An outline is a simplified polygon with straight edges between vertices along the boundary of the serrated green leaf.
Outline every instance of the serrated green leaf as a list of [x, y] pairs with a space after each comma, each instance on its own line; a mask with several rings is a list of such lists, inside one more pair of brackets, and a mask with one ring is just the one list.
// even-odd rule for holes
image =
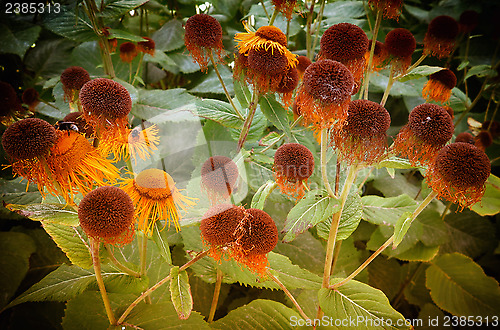
[[[321, 307], [325, 314], [335, 320], [348, 321], [341, 326], [344, 329], [410, 329], [409, 325], [405, 325], [405, 319], [401, 314], [392, 308], [387, 298], [383, 292], [368, 285], [354, 280], [351, 281], [337, 288], [332, 290], [325, 288], [320, 289], [318, 293], [319, 301]], [[331, 279], [331, 283], [339, 282], [341, 278]], [[349, 323], [349, 320], [356, 320], [355, 324]]]
[[439, 71], [443, 70], [445, 68], [439, 67], [423, 65], [417, 67], [410, 72], [406, 74], [403, 78], [399, 79], [399, 81], [404, 82], [409, 80], [416, 79], [428, 76]]
[[400, 158], [394, 156], [392, 157], [384, 160], [377, 164], [377, 168], [381, 168], [383, 167], [397, 169], [405, 169], [416, 168], [410, 164], [409, 160]]
[[363, 219], [371, 223], [379, 225], [395, 225], [398, 219], [406, 212], [412, 212], [417, 208], [417, 203], [412, 198], [405, 194], [394, 197], [388, 197], [386, 198], [373, 195], [364, 196], [360, 199], [363, 205]]
[[252, 208], [263, 209], [267, 198], [271, 193], [277, 186], [277, 185], [274, 181], [270, 180], [267, 181], [267, 182], [260, 187], [252, 198], [251, 207]]
[[471, 67], [467, 72], [466, 76], [464, 77], [464, 81], [465, 80], [473, 76], [476, 76], [480, 78], [487, 76], [492, 76], [496, 75], [496, 71], [491, 68], [491, 65], [481, 64], [483, 65], [479, 65]]
[[[393, 85], [390, 92], [390, 96], [421, 96], [421, 89], [418, 78], [404, 83], [397, 80]], [[372, 90], [375, 92], [382, 92], [385, 90], [389, 80], [388, 72], [382, 71], [377, 74], [370, 77], [370, 91]], [[426, 78], [420, 78], [425, 79]]]
[[404, 212], [397, 221], [395, 225], [394, 236], [393, 248], [395, 248], [400, 244], [411, 225], [413, 221], [412, 212]]
[[[345, 203], [341, 216], [337, 233], [337, 240], [345, 240], [352, 234], [359, 224], [361, 220], [363, 212], [363, 206], [361, 203], [361, 199], [357, 192], [350, 193]], [[324, 221], [320, 222], [317, 227], [317, 232], [320, 237], [326, 240], [328, 239], [330, 229], [332, 220], [332, 217], [326, 217]]]
[[139, 94], [139, 98], [137, 102], [133, 107], [131, 112], [136, 116], [152, 123], [161, 124], [167, 122], [192, 121], [199, 120], [192, 112], [195, 108], [195, 102], [196, 98], [187, 93], [185, 89], [170, 89], [168, 90], [140, 90]]
[[125, 40], [135, 42], [141, 42], [146, 40], [141, 36], [138, 36], [129, 32], [123, 30], [115, 29], [111, 29], [111, 28], [107, 30], [110, 34], [108, 38], [109, 39], [113, 39], [113, 38]]
[[283, 242], [291, 242], [299, 234], [314, 226], [332, 216], [334, 212], [337, 212], [339, 208], [339, 202], [337, 199], [330, 197], [326, 190], [312, 190], [307, 193], [290, 211], [285, 222], [282, 232], [286, 233], [283, 239]]
[[382, 257], [377, 257], [370, 263], [370, 267], [367, 267], [369, 275], [369, 284], [374, 287], [382, 291], [391, 301], [399, 291], [401, 287], [402, 281], [401, 275], [402, 271], [402, 267], [399, 262], [395, 259], [389, 259]]
[[408, 261], [412, 261], [429, 262], [435, 258], [439, 251], [439, 246], [426, 246], [421, 242], [417, 242], [415, 245], [397, 254], [396, 256], [399, 260]]
[[170, 249], [167, 238], [166, 230], [162, 230], [159, 228], [157, 223], [155, 223], [152, 237], [159, 251], [165, 262], [166, 262], [170, 265], [172, 265], [172, 259]]
[[209, 326], [213, 329], [241, 330], [256, 329], [289, 329], [292, 325], [294, 319], [297, 322], [299, 320], [303, 321], [299, 314], [295, 311], [276, 301], [257, 299], [246, 305], [231, 311], [229, 314], [213, 323]]
[[473, 205], [470, 209], [475, 212], [482, 216], [489, 215], [495, 215], [500, 213], [500, 203], [498, 202], [500, 199], [500, 178], [492, 174], [491, 174], [485, 184], [486, 189], [481, 201]]
[[36, 46], [31, 51], [26, 54], [24, 61], [28, 69], [33, 72], [35, 77], [45, 77], [60, 76], [64, 69], [72, 65], [70, 55], [70, 51], [74, 45], [72, 42], [62, 39], [57, 39], [55, 40], [49, 40], [39, 41]]
[[241, 129], [243, 122], [234, 111], [230, 104], [222, 101], [211, 99], [205, 99], [201, 100], [196, 100], [195, 103], [197, 114], [198, 116], [215, 121], [224, 126], [237, 129]]
[[425, 272], [427, 277], [426, 284], [431, 291], [431, 296], [434, 302], [442, 309], [452, 314], [460, 316], [494, 316], [499, 314], [500, 298], [500, 288], [498, 282], [493, 278], [486, 275], [480, 266], [471, 259], [458, 253], [440, 255]]
[[176, 66], [168, 69], [170, 71], [177, 74], [177, 73], [181, 72], [185, 74], [188, 74], [200, 71], [200, 67], [198, 63], [193, 60], [192, 56], [188, 53], [186, 54], [187, 50], [183, 52], [168, 53], [168, 55], [176, 64]]
[[283, 136], [274, 131], [271, 132], [259, 140], [259, 145], [264, 146], [268, 146], [272, 144], [276, 144], [278, 142], [283, 138]]
[[248, 108], [248, 107], [251, 102], [252, 94], [247, 85], [244, 81], [241, 81], [237, 79], [234, 79], [233, 83], [235, 95], [240, 104], [242, 108]]
[[71, 207], [64, 204], [43, 203], [39, 204], [28, 204], [24, 205], [16, 204], [6, 204], [5, 207], [10, 210], [28, 218], [34, 221], [45, 221], [68, 226], [78, 226], [79, 224], [78, 213]]
[[[324, 8], [323, 15], [325, 17], [331, 17], [352, 18], [357, 18], [361, 17], [365, 15], [365, 9], [362, 2], [354, 1], [337, 1], [334, 3], [327, 3]], [[313, 11], [317, 12], [319, 11], [319, 7], [315, 7]]]
[[59, 35], [78, 42], [84, 42], [98, 39], [97, 34], [93, 31], [91, 23], [86, 18], [82, 18], [83, 11], [79, 11], [79, 16], [76, 15], [76, 9], [70, 10], [63, 6], [61, 6], [60, 12], [52, 11], [45, 13], [42, 17], [45, 27], [49, 30]]
[[288, 138], [292, 139], [290, 124], [288, 120], [287, 110], [276, 100], [274, 96], [269, 95], [265, 95], [259, 99], [260, 108], [266, 118], [277, 128], [285, 133]]
[[12, 29], [4, 24], [0, 24], [0, 30], [3, 32], [0, 36], [0, 53], [10, 53], [15, 54], [22, 58], [23, 58], [26, 52], [35, 42], [37, 40], [41, 30], [41, 27], [37, 25], [25, 24], [15, 25]]
[[[208, 74], [202, 76], [202, 81], [188, 91], [194, 94], [196, 93], [203, 94], [225, 94], [224, 90], [216, 73], [214, 69], [210, 69]], [[232, 73], [227, 67], [222, 65], [218, 65], [219, 72], [224, 83], [230, 95], [234, 94], [233, 81]]]
[[97, 16], [109, 19], [110, 18], [115, 18], [123, 15], [127, 13], [133, 9], [140, 6], [150, 0], [111, 0], [105, 2], [104, 9], [96, 14]]
[[186, 271], [179, 271], [179, 266], [171, 267], [170, 276], [171, 274], [170, 287], [170, 291], [172, 302], [176, 311], [180, 320], [185, 320], [189, 318], [193, 307], [193, 302], [189, 283], [189, 279]]
[[184, 44], [184, 30], [182, 26], [182, 21], [175, 19], [167, 22], [159, 29], [153, 33], [152, 37], [155, 41], [155, 45], [156, 49], [167, 52], [175, 50], [181, 48]]

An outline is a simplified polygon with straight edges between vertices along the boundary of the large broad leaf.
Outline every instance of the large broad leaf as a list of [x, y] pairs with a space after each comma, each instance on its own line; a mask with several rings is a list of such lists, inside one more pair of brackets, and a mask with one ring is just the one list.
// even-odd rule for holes
[[371, 262], [369, 267], [367, 267], [369, 275], [369, 284], [374, 287], [383, 291], [390, 300], [392, 300], [400, 290], [403, 279], [401, 275], [402, 273], [402, 267], [397, 260], [392, 258], [390, 259], [382, 257], [377, 257]]
[[44, 221], [67, 226], [78, 226], [79, 224], [78, 214], [72, 207], [63, 204], [45, 203], [29, 204], [24, 205], [18, 204], [6, 204], [5, 207], [10, 210], [35, 221]]
[[270, 180], [268, 180], [265, 184], [260, 187], [255, 194], [252, 199], [251, 206], [251, 208], [263, 209], [267, 198], [276, 187], [277, 185], [274, 181]]
[[[361, 199], [357, 192], [350, 193], [345, 203], [344, 208], [342, 212], [339, 224], [337, 235], [337, 240], [345, 240], [352, 234], [359, 224], [361, 220], [363, 211], [363, 206], [361, 203]], [[332, 217], [326, 217], [324, 221], [318, 224], [317, 228], [318, 234], [320, 237], [327, 240], [329, 236], [329, 233], [332, 221]]]
[[16, 291], [28, 271], [30, 265], [29, 260], [31, 255], [37, 250], [33, 239], [24, 233], [12, 232], [0, 232], [0, 308], [4, 307]]
[[82, 42], [94, 40], [98, 38], [97, 34], [93, 31], [91, 23], [86, 19], [82, 18], [83, 14], [82, 10], [79, 11], [79, 16], [76, 15], [76, 9], [71, 10], [61, 6], [61, 10], [58, 12], [54, 11], [48, 12], [42, 16], [45, 27], [49, 30], [64, 37], [78, 42]]
[[408, 73], [402, 78], [398, 81], [404, 82], [412, 79], [416, 79], [431, 75], [431, 74], [435, 73], [444, 69], [445, 68], [439, 67], [423, 65], [417, 67], [410, 72]]
[[184, 30], [182, 26], [182, 21], [174, 19], [167, 22], [159, 29], [153, 33], [152, 37], [155, 41], [155, 45], [156, 49], [167, 52], [172, 51], [176, 49], [181, 48], [184, 44], [183, 35], [184, 37]]
[[[355, 1], [337, 1], [334, 3], [329, 3], [325, 5], [323, 13], [323, 17], [332, 17], [353, 18], [357, 18], [361, 17], [365, 15], [365, 9], [362, 3]], [[314, 11], [317, 12], [319, 11], [319, 6], [314, 8]]]
[[235, 95], [242, 108], [248, 108], [248, 107], [251, 102], [252, 94], [244, 80], [242, 80], [234, 79], [233, 85], [234, 87]]
[[41, 30], [41, 27], [36, 25], [26, 24], [13, 26], [12, 29], [4, 24], [0, 24], [0, 30], [3, 32], [0, 35], [0, 52], [5, 53], [10, 53], [15, 54], [22, 58], [26, 52], [35, 42], [37, 40]]
[[[351, 281], [337, 288], [332, 290], [325, 288], [320, 289], [318, 295], [320, 305], [325, 314], [333, 319], [333, 325], [337, 325], [343, 329], [409, 329], [410, 327], [406, 325], [404, 317], [398, 312], [392, 308], [387, 298], [383, 292], [368, 285], [354, 280]], [[341, 279], [332, 279], [331, 283], [339, 282]]]
[[215, 121], [224, 126], [237, 129], [241, 129], [243, 122], [238, 116], [233, 109], [229, 103], [211, 99], [205, 99], [203, 100], [197, 100], [195, 103], [198, 116]]
[[[216, 73], [212, 68], [207, 75], [203, 75], [201, 82], [194, 87], [189, 90], [191, 93], [208, 94], [225, 94], [224, 90]], [[222, 79], [230, 95], [234, 94], [233, 82], [233, 78], [232, 73], [226, 66], [219, 65], [218, 68]]]
[[463, 255], [456, 253], [443, 255], [435, 259], [431, 265], [426, 271], [427, 280], [426, 285], [430, 289], [433, 300], [440, 308], [455, 315], [462, 316], [498, 316], [500, 303], [500, 288], [498, 283], [494, 278], [486, 276], [483, 270], [471, 259]]
[[278, 129], [284, 132], [289, 139], [293, 140], [291, 133], [290, 124], [288, 120], [287, 111], [278, 101], [276, 101], [275, 97], [270, 95], [265, 95], [259, 99], [259, 103], [261, 110], [267, 119]]
[[324, 190], [312, 190], [307, 193], [292, 209], [289, 213], [285, 222], [284, 228], [281, 232], [286, 233], [283, 239], [284, 242], [291, 242], [299, 234], [332, 216], [333, 213], [338, 211], [339, 207], [339, 202], [337, 199], [330, 197], [328, 193]]
[[63, 39], [58, 39], [54, 40], [46, 40], [38, 42], [36, 47], [26, 54], [25, 59], [25, 63], [28, 69], [33, 72], [36, 77], [46, 77], [59, 76], [63, 70], [72, 65], [70, 56], [70, 49], [75, 45], [71, 42]]
[[372, 195], [362, 197], [361, 201], [363, 205], [363, 219], [371, 223], [379, 225], [395, 225], [398, 219], [406, 212], [413, 212], [417, 207], [416, 203], [412, 198], [405, 194], [394, 197], [390, 197], [386, 198]]
[[189, 280], [188, 276], [186, 271], [179, 271], [179, 267], [175, 266], [177, 267], [172, 267], [170, 273], [171, 277], [170, 284], [170, 291], [172, 302], [178, 315], [179, 319], [185, 320], [189, 318], [193, 307], [193, 300], [190, 287]]
[[500, 203], [498, 202], [500, 199], [500, 178], [492, 174], [491, 174], [485, 184], [486, 188], [485, 192], [480, 202], [474, 204], [471, 208], [471, 210], [483, 216], [488, 215], [494, 215], [500, 213]]
[[105, 1], [104, 10], [100, 11], [97, 15], [106, 18], [115, 18], [123, 15], [127, 13], [133, 9], [140, 6], [150, 0], [108, 0], [110, 1]]
[[231, 311], [228, 315], [223, 318], [218, 320], [209, 326], [213, 329], [241, 330], [256, 329], [288, 329], [291, 327], [299, 325], [299, 322], [304, 322], [304, 321], [297, 312], [276, 301], [256, 299], [247, 305], [240, 307], [235, 310]]

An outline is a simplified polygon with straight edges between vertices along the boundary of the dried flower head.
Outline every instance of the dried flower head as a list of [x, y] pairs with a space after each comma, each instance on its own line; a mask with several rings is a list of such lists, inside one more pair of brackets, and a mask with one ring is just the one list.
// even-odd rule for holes
[[203, 164], [201, 168], [201, 181], [202, 187], [206, 192], [210, 200], [214, 203], [222, 199], [223, 200], [228, 199], [235, 187], [239, 176], [238, 168], [232, 159], [224, 156], [217, 155], [209, 158]]
[[485, 183], [489, 176], [491, 171], [490, 161], [484, 152], [471, 144], [459, 142], [455, 142], [444, 147], [438, 152], [435, 159], [429, 167], [426, 176], [428, 184], [432, 189], [440, 197], [457, 204], [462, 208], [471, 206], [480, 201], [485, 191]]
[[28, 105], [30, 111], [34, 112], [37, 105], [40, 103], [39, 94], [37, 90], [33, 88], [28, 88], [23, 92], [22, 96], [22, 100], [24, 104]]
[[186, 211], [188, 207], [191, 207], [195, 205], [194, 199], [186, 196], [182, 195], [181, 190], [176, 187], [176, 183], [169, 174], [162, 170], [153, 168], [141, 171], [135, 178], [125, 179], [122, 185], [122, 189], [126, 191], [132, 199], [138, 215], [139, 229], [148, 235], [152, 233], [155, 223], [161, 220], [165, 220], [165, 227], [173, 223], [177, 231], [181, 230], [179, 222], [181, 218], [180, 211]]
[[84, 134], [85, 138], [89, 138], [93, 135], [94, 131], [93, 128], [89, 125], [88, 125], [83, 116], [82, 112], [71, 112], [63, 118], [63, 122], [67, 122], [74, 123], [77, 127], [79, 132]]
[[16, 120], [16, 115], [22, 112], [22, 108], [21, 103], [18, 98], [16, 92], [12, 86], [8, 83], [0, 81], [0, 122], [5, 125], [8, 125], [12, 123]]
[[387, 135], [386, 133], [390, 126], [391, 119], [389, 114], [386, 109], [379, 104], [368, 100], [356, 100], [349, 103], [348, 116], [346, 122], [343, 127], [332, 131], [332, 136], [340, 159], [351, 165], [357, 163], [361, 163], [372, 164], [378, 161], [384, 156], [387, 149]]
[[425, 165], [431, 162], [437, 152], [453, 137], [454, 127], [451, 117], [445, 109], [435, 104], [424, 103], [418, 106], [413, 109], [410, 114], [408, 124], [401, 129], [394, 143], [393, 147], [396, 152], [408, 158], [414, 167], [418, 163]]
[[394, 19], [398, 20], [401, 13], [402, 9], [403, 0], [369, 0], [368, 4], [373, 8], [383, 12], [383, 16], [389, 19]]
[[187, 49], [195, 61], [199, 64], [202, 71], [206, 71], [207, 69], [210, 57], [213, 51], [217, 56], [219, 61], [223, 63], [222, 55], [224, 48], [222, 42], [222, 28], [219, 22], [212, 16], [205, 14], [196, 14], [189, 18], [184, 26], [185, 30], [184, 42]]
[[203, 215], [200, 225], [200, 227], [202, 238], [210, 248], [211, 256], [216, 257], [218, 248], [228, 246], [236, 240], [235, 234], [239, 224], [245, 216], [244, 208], [229, 204], [219, 204], [214, 206]]
[[356, 82], [358, 82], [362, 79], [366, 64], [365, 55], [368, 49], [368, 39], [365, 32], [356, 25], [348, 23], [339, 23], [328, 28], [324, 33], [320, 41], [320, 48], [319, 59], [328, 59], [340, 62], [346, 66], [351, 72]]
[[94, 239], [110, 244], [127, 244], [132, 241], [134, 234], [134, 218], [135, 213], [133, 204], [131, 198], [122, 190], [116, 187], [110, 186], [103, 186], [89, 192], [81, 201], [78, 208], [78, 216], [80, 221], [80, 225], [86, 234]]
[[292, 101], [293, 92], [297, 86], [299, 81], [299, 76], [297, 68], [289, 68], [285, 74], [281, 76], [280, 82], [276, 86], [273, 91], [281, 94], [281, 98], [284, 104], [285, 108], [287, 108], [291, 105]]
[[492, 145], [493, 141], [492, 135], [487, 131], [480, 131], [475, 137], [475, 143], [474, 143], [476, 147], [484, 151], [486, 148]]
[[77, 66], [71, 66], [64, 70], [60, 77], [61, 84], [62, 83], [65, 96], [65, 99], [70, 102], [74, 102], [78, 97], [78, 93], [85, 83], [91, 80], [89, 74], [84, 68]]
[[481, 128], [490, 132], [493, 137], [496, 137], [500, 135], [500, 123], [496, 121], [493, 121], [488, 120], [484, 121]]
[[455, 139], [455, 142], [459, 142], [468, 143], [473, 145], [475, 144], [475, 140], [473, 135], [467, 132], [462, 132], [457, 135]]
[[[388, 60], [388, 53], [386, 49], [385, 44], [379, 41], [376, 41], [374, 51], [371, 68], [370, 69], [374, 71], [379, 71], [383, 69], [386, 65]], [[369, 46], [367, 51], [365, 55], [365, 58], [367, 62], [368, 63], [370, 52], [372, 44], [372, 40], [370, 38], [369, 42]]]
[[320, 60], [310, 65], [306, 70], [304, 74], [302, 83], [297, 92], [296, 101], [306, 122], [314, 123], [315, 127], [320, 129], [332, 126], [336, 122], [340, 123], [347, 117], [347, 109], [354, 86], [354, 80], [352, 74], [342, 63], [331, 60]]
[[297, 68], [299, 75], [299, 76], [301, 80], [304, 73], [308, 66], [312, 64], [312, 62], [308, 57], [304, 56], [298, 56], [297, 59], [298, 61]]
[[463, 33], [469, 33], [477, 27], [479, 19], [479, 15], [476, 11], [472, 10], [465, 10], [460, 16], [458, 24], [459, 24], [459, 30]]
[[422, 91], [422, 96], [428, 101], [432, 100], [437, 102], [446, 103], [450, 98], [452, 89], [456, 86], [457, 80], [455, 74], [450, 69], [444, 69], [430, 75], [428, 81], [425, 85]]
[[397, 28], [390, 31], [386, 36], [384, 44], [385, 44], [385, 48], [390, 56], [392, 56], [392, 64], [395, 68], [396, 72], [405, 73], [411, 63], [412, 55], [415, 50], [416, 46], [416, 41], [413, 35], [409, 30], [402, 28]]
[[247, 73], [247, 77], [259, 92], [263, 94], [271, 90], [275, 90], [279, 81], [275, 77], [282, 77], [287, 72], [288, 64], [286, 56], [282, 53], [275, 51], [271, 48], [267, 49], [263, 48], [253, 48], [248, 51], [247, 64], [248, 71]]
[[315, 164], [313, 155], [307, 147], [297, 143], [287, 143], [279, 147], [276, 152], [274, 158], [274, 164], [273, 169], [275, 174], [276, 182], [283, 193], [299, 199], [304, 195], [304, 185], [307, 185], [308, 178], [313, 174]]
[[272, 0], [273, 5], [275, 6], [275, 10], [276, 10], [281, 13], [288, 19], [286, 20], [291, 20], [292, 16], [292, 15], [297, 4], [297, 0]]
[[155, 41], [151, 38], [147, 37], [143, 37], [144, 40], [145, 38], [145, 41], [138, 42], [137, 46], [137, 50], [140, 52], [146, 53], [152, 56], [154, 56], [155, 48]]
[[454, 18], [445, 15], [435, 17], [429, 24], [427, 32], [424, 38], [424, 54], [436, 56], [440, 59], [448, 56], [454, 48], [455, 42], [455, 38], [457, 37], [459, 30], [458, 24]]
[[125, 42], [120, 45], [119, 50], [120, 57], [122, 61], [127, 63], [131, 63], [138, 54], [138, 50], [135, 44], [131, 42]]
[[[109, 31], [109, 27], [103, 27], [102, 30], [101, 30], [104, 36], [107, 37], [107, 41], [109, 45], [110, 49], [110, 52], [114, 52], [116, 49], [118, 42], [117, 38], [110, 38], [111, 33]], [[104, 46], [100, 40], [99, 44], [102, 49]]]

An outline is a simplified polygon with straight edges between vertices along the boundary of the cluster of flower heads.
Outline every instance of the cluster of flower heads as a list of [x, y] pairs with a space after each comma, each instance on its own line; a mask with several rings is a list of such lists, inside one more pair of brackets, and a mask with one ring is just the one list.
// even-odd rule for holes
[[229, 204], [219, 204], [214, 206], [206, 212], [202, 219], [200, 226], [202, 240], [209, 248], [209, 255], [218, 261], [222, 258], [229, 259], [233, 259], [264, 278], [268, 264], [267, 254], [277, 245], [278, 239], [278, 233], [277, 228], [272, 218], [265, 212], [259, 209], [245, 209], [242, 207]]
[[154, 40], [148, 37], [142, 37], [145, 41], [141, 41], [136, 44], [132, 42], [125, 42], [120, 45], [119, 50], [120, 59], [124, 62], [131, 63], [138, 54], [141, 53], [150, 54], [148, 55], [154, 56], [155, 48], [156, 45]]
[[39, 96], [37, 91], [33, 88], [29, 88], [24, 91], [22, 98], [22, 102], [28, 106], [30, 110], [26, 110], [19, 99], [15, 90], [9, 83], [0, 81], [0, 123], [7, 126], [20, 119], [27, 117], [34, 111], [34, 107], [39, 103]]

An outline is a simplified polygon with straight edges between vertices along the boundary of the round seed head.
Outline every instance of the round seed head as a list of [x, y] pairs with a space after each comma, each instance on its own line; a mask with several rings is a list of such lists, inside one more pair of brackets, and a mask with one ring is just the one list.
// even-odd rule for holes
[[248, 58], [248, 67], [254, 70], [260, 74], [266, 76], [283, 74], [288, 65], [288, 62], [286, 56], [278, 51], [273, 50], [270, 46], [267, 50], [263, 47], [249, 49]]
[[102, 78], [97, 78], [86, 83], [80, 90], [79, 96], [83, 109], [94, 116], [103, 116], [110, 119], [117, 119], [127, 116], [131, 109], [132, 105], [132, 101], [129, 92], [120, 84], [110, 79]]
[[64, 122], [74, 122], [77, 127], [79, 132], [84, 133], [86, 137], [90, 137], [93, 133], [93, 128], [89, 125], [87, 123], [83, 117], [82, 113], [80, 112], [70, 112], [70, 113], [66, 115], [63, 119]]
[[467, 132], [463, 132], [458, 134], [455, 140], [455, 142], [459, 142], [468, 143], [473, 145], [475, 143], [474, 136], [471, 134]]
[[228, 204], [219, 204], [214, 206], [206, 212], [202, 218], [200, 225], [201, 234], [208, 243], [213, 246], [222, 246], [234, 242], [236, 238], [234, 235], [239, 223], [245, 216], [243, 208]]
[[124, 42], [119, 46], [120, 57], [122, 61], [129, 63], [138, 55], [138, 50], [135, 44], [131, 42]]
[[37, 90], [33, 88], [28, 88], [23, 92], [22, 99], [23, 103], [30, 105], [30, 106], [39, 102], [39, 94]]
[[455, 75], [451, 70], [447, 69], [443, 69], [430, 75], [430, 80], [435, 80], [440, 82], [444, 85], [451, 90], [452, 89], [456, 86], [457, 80], [456, 76]]
[[274, 168], [276, 172], [285, 177], [288, 181], [295, 182], [307, 179], [311, 176], [314, 171], [315, 164], [313, 155], [307, 147], [297, 143], [287, 143], [279, 147], [276, 152], [274, 158]]
[[298, 56], [297, 58], [298, 62], [297, 66], [297, 70], [302, 74], [304, 73], [308, 66], [312, 64], [312, 62], [308, 57], [304, 56]]
[[151, 55], [154, 55], [155, 49], [155, 41], [152, 39], [148, 37], [144, 37], [142, 38], [146, 40], [144, 41], [138, 42], [137, 47], [140, 52], [147, 53]]
[[237, 239], [243, 251], [249, 256], [256, 255], [262, 255], [267, 253], [274, 249], [278, 241], [278, 233], [276, 225], [271, 217], [266, 212], [259, 209], [247, 209], [245, 213], [247, 214], [247, 220], [241, 223], [244, 234]]
[[441, 15], [436, 17], [430, 22], [427, 33], [431, 36], [437, 39], [442, 39], [446, 40], [455, 39], [459, 31], [459, 27], [457, 21], [453, 18], [449, 16], [445, 15]]
[[306, 70], [303, 77], [303, 84], [305, 91], [317, 99], [325, 103], [337, 103], [339, 104], [350, 98], [354, 85], [354, 80], [351, 73], [342, 63], [331, 60], [320, 60], [310, 65]]
[[328, 59], [339, 61], [363, 58], [368, 48], [368, 39], [365, 32], [357, 26], [349, 23], [340, 23], [332, 26], [325, 31], [320, 41], [320, 52], [322, 57]]
[[90, 77], [87, 71], [81, 67], [77, 66], [71, 66], [64, 70], [60, 76], [60, 80], [63, 86], [67, 90], [80, 90], [84, 84], [90, 81]]
[[213, 17], [209, 15], [205, 14], [196, 14], [189, 18], [184, 26], [185, 30], [185, 42], [193, 44], [199, 47], [214, 48], [218, 46], [222, 40], [222, 28], [219, 22]]
[[466, 189], [472, 187], [482, 187], [490, 175], [491, 168], [489, 159], [483, 151], [471, 144], [459, 142], [455, 142], [444, 147], [437, 153], [435, 163], [436, 169], [440, 174], [444, 182], [459, 189]]
[[427, 144], [435, 146], [444, 144], [451, 139], [454, 131], [454, 126], [451, 118], [448, 112], [443, 108], [435, 104], [424, 103], [414, 108], [409, 115], [409, 126], [414, 135], [415, 135]]
[[362, 138], [367, 138], [371, 136], [383, 134], [389, 129], [391, 120], [390, 115], [386, 109], [378, 103], [367, 100], [353, 100], [349, 105], [347, 121], [348, 123], [343, 128], [348, 134]]
[[0, 116], [7, 116], [13, 112], [21, 108], [16, 92], [12, 86], [8, 83], [0, 81]]
[[492, 121], [488, 120], [483, 122], [482, 127], [483, 130], [487, 130], [491, 133], [493, 137], [500, 135], [500, 123], [496, 121]]
[[91, 237], [106, 239], [113, 238], [119, 236], [128, 230], [134, 220], [134, 206], [132, 200], [124, 191], [119, 188], [111, 186], [102, 186], [90, 192], [81, 200], [78, 210], [78, 215], [82, 229]]
[[479, 148], [484, 149], [492, 145], [493, 141], [492, 135], [487, 131], [481, 131], [475, 138], [475, 145]]
[[276, 92], [281, 93], [291, 93], [297, 86], [299, 79], [298, 70], [295, 68], [290, 68], [287, 72], [282, 78], [276, 89]]
[[285, 47], [287, 47], [287, 39], [285, 34], [278, 28], [274, 26], [262, 26], [255, 32], [255, 36], [256, 35], [267, 40], [273, 41], [276, 42]]
[[470, 32], [475, 29], [475, 28], [478, 24], [479, 19], [479, 15], [476, 11], [472, 10], [466, 10], [460, 15], [459, 22], [460, 30], [466, 33]]
[[46, 155], [57, 139], [56, 131], [54, 127], [44, 120], [36, 118], [28, 118], [17, 122], [8, 127], [2, 137], [2, 145], [7, 154], [13, 158], [21, 160], [34, 158], [40, 156]]
[[395, 57], [400, 58], [405, 58], [411, 56], [415, 50], [416, 46], [416, 41], [414, 37], [410, 31], [406, 29], [402, 28], [397, 28], [392, 30], [386, 35], [385, 42], [385, 47], [389, 54]]
[[202, 180], [202, 184], [208, 189], [216, 192], [225, 193], [231, 193], [235, 185], [239, 175], [239, 172], [237, 166], [232, 159], [224, 156], [213, 156], [203, 163], [201, 170]]

